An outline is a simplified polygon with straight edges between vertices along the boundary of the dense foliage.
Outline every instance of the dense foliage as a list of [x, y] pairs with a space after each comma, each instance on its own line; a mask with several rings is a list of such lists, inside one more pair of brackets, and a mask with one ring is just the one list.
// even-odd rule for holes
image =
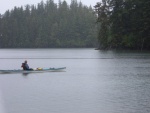
[[150, 49], [150, 4], [150, 0], [102, 0], [102, 1], [96, 4], [95, 7], [95, 12], [96, 12], [98, 16], [97, 21], [98, 22], [100, 27], [99, 32], [99, 48], [102, 49], [116, 48], [133, 49], [143, 50], [144, 49]]
[[70, 5], [68, 5], [66, 1], [61, 2], [60, 0], [58, 4], [57, 4], [52, 1], [54, 0], [48, 0], [45, 4], [42, 0], [38, 5], [27, 5], [24, 7], [15, 7], [11, 11], [7, 11], [2, 15], [0, 15], [0, 47], [3, 48], [22, 48], [26, 47], [30, 48], [34, 47], [46, 47], [44, 48], [51, 47], [94, 47], [96, 42], [96, 34], [97, 36], [95, 24], [96, 18], [96, 17], [93, 12], [93, 9], [84, 5], [80, 2], [78, 4], [77, 0], [72, 0]]

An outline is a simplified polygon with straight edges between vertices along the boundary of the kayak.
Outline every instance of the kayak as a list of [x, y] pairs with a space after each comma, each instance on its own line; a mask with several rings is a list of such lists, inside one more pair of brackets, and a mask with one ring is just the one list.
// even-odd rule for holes
[[62, 67], [58, 68], [38, 68], [30, 70], [24, 70], [20, 69], [14, 70], [0, 70], [0, 73], [35, 73], [48, 72], [56, 72], [63, 71], [67, 68], [65, 67]]

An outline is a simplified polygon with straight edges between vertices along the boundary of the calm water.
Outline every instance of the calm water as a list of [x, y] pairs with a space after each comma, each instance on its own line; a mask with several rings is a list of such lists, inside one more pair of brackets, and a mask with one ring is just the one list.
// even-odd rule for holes
[[18, 74], [0, 74], [0, 113], [150, 113], [150, 53], [146, 52], [116, 51], [98, 51], [92, 48], [88, 49], [0, 49], [0, 63], [1, 61], [0, 69], [20, 69], [21, 64], [24, 60], [28, 59], [28, 63], [32, 68], [39, 67], [67, 67], [66, 72], [33, 73], [28, 75]]

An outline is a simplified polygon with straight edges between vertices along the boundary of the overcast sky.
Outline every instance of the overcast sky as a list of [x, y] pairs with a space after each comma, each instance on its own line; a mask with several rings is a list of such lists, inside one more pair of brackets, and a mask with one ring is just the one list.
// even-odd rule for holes
[[[31, 5], [32, 4], [38, 5], [37, 4], [38, 2], [39, 4], [42, 0], [0, 0], [0, 12], [1, 14], [5, 13], [5, 11], [9, 9], [10, 10], [14, 8], [14, 6], [20, 7], [21, 6], [25, 6], [27, 4]], [[98, 2], [101, 0], [77, 0], [78, 2], [81, 1], [84, 5], [91, 6], [89, 5], [93, 6]], [[59, 0], [54, 0], [54, 3], [58, 3]], [[70, 3], [70, 1], [72, 0], [66, 0], [69, 5]], [[45, 2], [46, 1], [48, 0], [43, 0]], [[64, 0], [60, 0], [62, 1]]]

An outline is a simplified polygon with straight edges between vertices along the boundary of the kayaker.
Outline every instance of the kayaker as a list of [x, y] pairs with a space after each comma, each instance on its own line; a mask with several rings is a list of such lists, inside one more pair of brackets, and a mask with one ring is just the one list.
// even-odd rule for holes
[[24, 69], [22, 70], [33, 70], [31, 69], [30, 69], [27, 63], [27, 60], [24, 61], [26, 62], [22, 63], [22, 66], [20, 66]]

